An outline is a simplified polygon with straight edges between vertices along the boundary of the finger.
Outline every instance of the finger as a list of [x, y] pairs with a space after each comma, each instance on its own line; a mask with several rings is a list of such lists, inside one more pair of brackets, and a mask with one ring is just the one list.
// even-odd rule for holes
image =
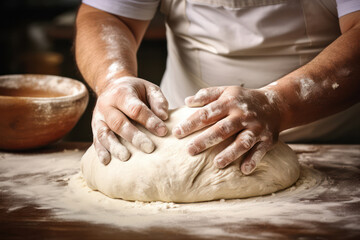
[[190, 107], [200, 107], [205, 105], [218, 99], [225, 89], [225, 87], [212, 87], [210, 88], [205, 88], [200, 90], [193, 96], [187, 97], [185, 100], [185, 104]]
[[243, 161], [242, 160], [241, 166], [241, 170], [244, 175], [248, 175], [252, 173], [268, 151], [269, 151], [270, 147], [269, 148], [270, 145], [265, 142], [258, 142], [254, 147], [249, 153]]
[[200, 109], [194, 113], [186, 120], [182, 122], [173, 128], [172, 132], [176, 137], [181, 138], [186, 136], [196, 131], [214, 123], [215, 122], [225, 117], [227, 114], [226, 108], [223, 107], [225, 106], [217, 103], [218, 102], [214, 102]]
[[159, 136], [163, 136], [166, 135], [168, 130], [166, 126], [163, 121], [156, 116], [136, 95], [128, 95], [125, 99], [125, 101], [118, 104], [119, 108], [125, 115], [134, 120], [142, 125], [151, 132]]
[[256, 133], [255, 133], [251, 130], [245, 130], [238, 134], [238, 135], [232, 144], [231, 144], [227, 147], [215, 157], [214, 161], [215, 165], [219, 168], [223, 168], [225, 167], [236, 160], [251, 149], [259, 140]]
[[109, 164], [111, 160], [111, 156], [109, 152], [106, 149], [97, 139], [98, 138], [94, 138], [94, 147], [98, 157], [99, 161], [105, 165], [107, 165]]
[[[111, 153], [111, 156], [113, 156], [117, 158], [122, 161], [127, 161], [130, 157], [130, 153], [126, 147], [122, 145], [118, 139], [105, 122], [101, 121], [100, 120], [97, 124], [98, 128], [96, 130], [96, 137], [98, 141], [107, 151]], [[101, 150], [102, 148], [98, 146]], [[111, 162], [109, 160], [107, 163]]]
[[151, 109], [160, 119], [165, 120], [168, 118], [168, 102], [159, 87], [150, 85], [146, 87], [147, 95], [147, 99]]
[[148, 136], [137, 129], [126, 117], [123, 113], [114, 108], [113, 110], [109, 111], [109, 115], [105, 116], [106, 121], [111, 130], [117, 133], [118, 135], [134, 145], [136, 147], [146, 153], [150, 153], [155, 150], [155, 146], [153, 143], [148, 137]]
[[211, 127], [206, 130], [198, 136], [191, 141], [188, 146], [188, 150], [191, 155], [195, 155], [221, 142], [233, 135], [242, 129], [240, 122], [236, 119], [228, 117], [221, 120]]

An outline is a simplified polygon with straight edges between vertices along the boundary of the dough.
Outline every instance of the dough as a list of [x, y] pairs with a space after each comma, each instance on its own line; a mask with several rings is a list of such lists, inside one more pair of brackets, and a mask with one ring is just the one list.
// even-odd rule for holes
[[[138, 150], [129, 143], [122, 139], [120, 140], [133, 154], [127, 162], [122, 162], [114, 157], [106, 167], [99, 161], [93, 146], [89, 148], [82, 158], [81, 166], [84, 177], [89, 187], [94, 190], [98, 190], [111, 198], [120, 198], [126, 200], [175, 202], [195, 202], [221, 199], [244, 198], [272, 193], [290, 186], [298, 179], [300, 171], [299, 163], [295, 154], [286, 144], [279, 142], [263, 159], [256, 170], [249, 176], [242, 175], [239, 166], [241, 158], [224, 169], [217, 169], [212, 162], [214, 158], [233, 138], [215, 146], [196, 156], [190, 156], [187, 152], [186, 147], [188, 142], [199, 133], [193, 134], [183, 139], [177, 139], [169, 132], [167, 136], [162, 138], [152, 135], [143, 128], [138, 126], [143, 131], [152, 139], [157, 147], [153, 153], [147, 154]], [[182, 108], [170, 111], [170, 117], [166, 124], [170, 129], [197, 109], [191, 108]]]

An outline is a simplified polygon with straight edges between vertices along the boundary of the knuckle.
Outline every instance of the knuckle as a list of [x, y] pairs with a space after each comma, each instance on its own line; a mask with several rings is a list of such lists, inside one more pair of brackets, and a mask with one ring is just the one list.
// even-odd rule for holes
[[200, 89], [196, 94], [197, 97], [200, 98], [205, 96], [206, 94], [207, 96], [208, 90], [206, 89]]
[[235, 96], [226, 96], [226, 97], [222, 99], [222, 100], [225, 106], [226, 105], [231, 105], [239, 101], [238, 100]]
[[188, 120], [179, 126], [182, 132], [182, 134], [187, 134], [193, 130], [194, 129], [195, 129], [198, 124], [195, 120]]
[[250, 130], [246, 133], [253, 135], [253, 136], [258, 135], [259, 135], [264, 132], [264, 126], [258, 121], [249, 121], [250, 124], [249, 125]]
[[231, 134], [230, 133], [235, 131], [235, 130], [240, 128], [241, 126], [240, 120], [236, 119], [225, 120], [221, 125], [220, 123], [220, 128], [219, 130], [223, 132], [224, 136], [225, 135]]
[[256, 140], [255, 134], [252, 132], [250, 131], [248, 132], [242, 136], [241, 135], [240, 143], [241, 147], [245, 149], [250, 149], [252, 147]]
[[216, 130], [219, 135], [224, 137], [225, 136], [226, 136], [232, 131], [233, 127], [232, 125], [227, 123], [222, 123], [224, 124], [220, 124], [216, 126]]
[[162, 98], [162, 93], [159, 87], [157, 86], [150, 86], [148, 87], [147, 96], [151, 98], [153, 97], [156, 98]]
[[100, 141], [101, 140], [105, 138], [109, 135], [110, 129], [106, 127], [102, 127], [98, 129], [97, 130], [97, 137]]
[[183, 126], [184, 132], [187, 133], [193, 129], [196, 128], [197, 124], [198, 125], [196, 121], [194, 120], [189, 120], [185, 126]]
[[133, 119], [138, 119], [141, 114], [142, 110], [143, 110], [143, 106], [140, 104], [134, 104], [129, 106], [129, 117]]
[[228, 162], [227, 163], [231, 162], [237, 158], [237, 152], [239, 152], [235, 149], [229, 149], [229, 150], [225, 152], [224, 157], [224, 161]]
[[113, 118], [109, 120], [109, 126], [115, 131], [120, 131], [123, 126], [125, 123], [125, 119], [121, 118]]
[[145, 127], [148, 129], [152, 129], [152, 130], [156, 129], [160, 126], [162, 122], [157, 118], [154, 116], [150, 116], [147, 120], [145, 124]]
[[207, 109], [201, 109], [199, 113], [200, 120], [205, 123], [206, 122], [209, 120], [209, 113]]
[[254, 142], [250, 139], [245, 139], [241, 141], [240, 144], [243, 149], [250, 149], [252, 145], [252, 142]]
[[195, 96], [194, 99], [197, 102], [201, 102], [205, 101], [208, 97], [208, 89], [202, 89], [198, 91]]
[[255, 111], [248, 111], [244, 113], [245, 117], [245, 118], [250, 119], [256, 119], [258, 115], [257, 114]]
[[262, 142], [262, 145], [265, 150], [271, 149], [271, 148], [275, 143], [274, 139], [270, 136], [265, 136], [261, 138]]

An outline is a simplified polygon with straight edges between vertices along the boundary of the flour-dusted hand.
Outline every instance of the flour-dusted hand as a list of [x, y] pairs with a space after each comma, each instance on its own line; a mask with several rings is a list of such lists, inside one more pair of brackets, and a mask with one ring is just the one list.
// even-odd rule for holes
[[163, 121], [168, 118], [168, 103], [158, 86], [139, 78], [133, 77], [123, 77], [118, 79], [111, 81], [103, 89], [99, 95], [93, 114], [92, 125], [94, 140], [94, 145], [100, 161], [107, 165], [111, 160], [112, 155], [123, 161], [129, 160], [130, 154], [129, 150], [121, 144], [116, 135], [120, 136], [144, 152], [151, 153], [155, 148], [155, 146], [148, 136], [139, 130], [131, 123], [130, 119], [134, 120], [142, 125], [152, 133], [163, 137], [167, 132], [167, 128]]
[[231, 86], [227, 87], [214, 87], [200, 90], [196, 95], [186, 98], [186, 105], [190, 107], [202, 107], [185, 121], [173, 128], [173, 134], [177, 137], [182, 138], [198, 130], [208, 126], [214, 124], [192, 140], [188, 146], [188, 150], [191, 155], [195, 155], [215, 145], [236, 134], [237, 135], [234, 141], [215, 157], [214, 162], [219, 168], [223, 168], [243, 155], [247, 153], [241, 165], [241, 171], [245, 174], [250, 174], [256, 167], [263, 157], [272, 147], [277, 141], [279, 133], [279, 126], [280, 112], [275, 102], [268, 91], [264, 90], [253, 90], [247, 89], [237, 86]]

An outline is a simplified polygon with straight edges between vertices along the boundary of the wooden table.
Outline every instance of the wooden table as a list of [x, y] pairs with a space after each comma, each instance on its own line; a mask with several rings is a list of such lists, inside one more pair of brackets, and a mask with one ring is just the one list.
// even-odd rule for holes
[[[170, 227], [161, 225], [143, 229], [139, 231], [103, 223], [83, 220], [71, 220], [61, 217], [55, 207], [51, 208], [45, 206], [39, 201], [41, 197], [45, 199], [46, 195], [51, 193], [40, 193], [39, 199], [30, 193], [24, 193], [26, 186], [34, 187], [36, 182], [24, 180], [34, 173], [29, 170], [35, 168], [39, 169], [47, 165], [37, 165], [30, 161], [24, 162], [20, 165], [12, 164], [17, 159], [26, 159], [30, 156], [35, 159], [38, 155], [42, 158], [48, 154], [52, 156], [66, 156], [67, 169], [71, 167], [69, 157], [73, 154], [77, 162], [90, 143], [61, 143], [41, 150], [18, 153], [12, 153], [0, 152], [0, 239], [140, 239], [218, 239], [220, 237], [203, 233], [192, 234], [182, 230], [178, 227]], [[238, 239], [236, 232], [240, 232], [243, 239], [360, 239], [360, 145], [290, 145], [298, 154], [300, 162], [311, 166], [325, 176], [328, 181], [325, 189], [318, 196], [298, 197], [299, 204], [336, 204], [336, 209], [328, 209], [336, 219], [317, 219], [320, 213], [314, 214], [314, 218], [294, 224], [285, 225], [262, 221], [260, 217], [257, 221], [244, 221], [242, 217], [237, 224], [231, 223], [221, 226], [225, 231], [220, 239]], [[57, 177], [63, 180], [56, 180], [58, 188], [67, 187], [66, 176]], [[45, 173], [30, 179], [41, 179], [47, 174]], [[53, 159], [49, 163], [55, 162], [59, 160]], [[74, 169], [69, 175], [79, 170]], [[209, 229], [213, 226], [209, 222]], [[27, 167], [30, 173], [25, 172]], [[16, 168], [22, 167], [21, 171]], [[310, 217], [312, 212], [307, 213]], [[11, 174], [17, 172], [17, 175]]]

